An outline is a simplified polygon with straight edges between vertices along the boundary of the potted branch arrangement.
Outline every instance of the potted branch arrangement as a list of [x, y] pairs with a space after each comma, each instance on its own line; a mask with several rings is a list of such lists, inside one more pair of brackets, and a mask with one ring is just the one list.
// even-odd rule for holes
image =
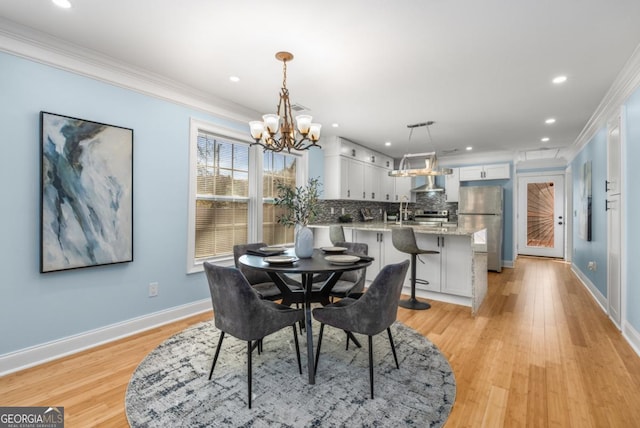
[[319, 190], [320, 184], [318, 178], [312, 178], [308, 180], [307, 185], [295, 187], [278, 181], [276, 184], [277, 196], [274, 201], [275, 205], [286, 208], [286, 212], [278, 217], [278, 222], [283, 225], [290, 227], [295, 226], [294, 238], [296, 256], [300, 258], [308, 258], [312, 256], [313, 250], [313, 232], [306, 226], [317, 217], [320, 203], [319, 200]]

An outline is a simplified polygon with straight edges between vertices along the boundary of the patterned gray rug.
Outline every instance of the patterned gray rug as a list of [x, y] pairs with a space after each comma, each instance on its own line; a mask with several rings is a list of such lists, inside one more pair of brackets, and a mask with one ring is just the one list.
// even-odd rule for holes
[[[260, 356], [255, 350], [253, 360], [253, 409], [247, 409], [246, 343], [226, 335], [211, 382], [207, 379], [219, 333], [212, 321], [196, 325], [170, 338], [149, 354], [135, 370], [127, 389], [125, 407], [131, 427], [371, 427], [442, 427], [449, 414], [456, 395], [455, 379], [448, 361], [430, 341], [415, 331], [398, 322], [391, 327], [401, 369], [396, 369], [386, 333], [373, 337], [375, 399], [369, 399], [368, 353], [366, 337], [357, 336], [362, 344], [362, 349], [351, 345], [345, 351], [346, 337], [344, 332], [326, 326], [315, 386], [307, 383], [305, 335], [299, 335], [303, 370], [302, 376], [298, 372], [291, 329], [285, 329], [266, 338]], [[314, 323], [315, 340], [320, 326]]]

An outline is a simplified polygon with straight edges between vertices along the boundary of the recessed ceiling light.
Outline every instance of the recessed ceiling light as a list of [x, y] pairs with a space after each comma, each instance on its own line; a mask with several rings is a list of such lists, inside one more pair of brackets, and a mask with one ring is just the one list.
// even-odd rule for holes
[[474, 148], [470, 146], [466, 147], [467, 152], [468, 151], [470, 151]]
[[540, 139], [542, 140], [541, 141], [543, 142], [547, 142], [551, 139], [548, 137], [544, 137]]
[[385, 142], [385, 146], [391, 146], [391, 142], [390, 141], [386, 141], [388, 142]]
[[65, 8], [66, 9], [71, 8], [71, 2], [70, 4], [69, 0], [52, 0], [53, 3], [57, 6], [61, 8]]
[[555, 84], [560, 84], [566, 82], [567, 78], [567, 76], [563, 75], [561, 75], [554, 78], [553, 78], [552, 82]]
[[331, 126], [335, 128], [339, 127], [339, 124], [337, 123], [333, 123]]
[[236, 83], [240, 81], [240, 78], [236, 76], [231, 76], [230, 75], [229, 80], [232, 82]]
[[552, 124], [556, 122], [556, 119], [554, 118], [549, 118], [545, 120], [545, 123], [548, 124]]

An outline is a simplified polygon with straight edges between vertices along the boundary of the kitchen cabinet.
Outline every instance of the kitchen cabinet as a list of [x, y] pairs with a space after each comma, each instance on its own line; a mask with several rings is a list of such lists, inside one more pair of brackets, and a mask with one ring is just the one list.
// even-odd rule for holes
[[419, 256], [425, 263], [417, 262], [417, 278], [425, 280], [430, 284], [416, 284], [417, 289], [468, 297], [472, 297], [472, 263], [473, 253], [470, 236], [464, 236], [425, 234], [415, 234], [418, 247], [424, 249], [439, 251], [439, 254]]
[[413, 185], [411, 177], [391, 177], [395, 182], [395, 188], [393, 202], [407, 201], [415, 201], [415, 196], [412, 200], [412, 196], [414, 196], [411, 191]]
[[339, 199], [377, 201], [392, 201], [392, 193], [389, 189], [388, 172], [393, 167], [393, 162], [391, 158], [357, 145], [341, 138], [337, 138], [326, 143], [323, 197], [325, 199]]
[[382, 201], [389, 202], [395, 202], [395, 183], [396, 178], [388, 176], [388, 172], [391, 170], [385, 168], [382, 170], [381, 185], [381, 193]]
[[370, 230], [354, 230], [354, 242], [363, 243], [368, 244], [368, 255], [374, 258], [373, 263], [366, 269], [366, 280], [371, 281], [374, 279], [382, 267], [386, 265], [384, 258], [384, 254], [385, 240], [388, 245], [391, 245], [391, 239], [390, 232], [385, 232]]
[[499, 164], [479, 165], [459, 168], [459, 180], [462, 181], [490, 180], [499, 179], [510, 179], [510, 163], [501, 163]]
[[446, 202], [459, 202], [460, 174], [460, 168], [452, 168], [453, 173], [444, 176], [445, 180], [445, 196]]

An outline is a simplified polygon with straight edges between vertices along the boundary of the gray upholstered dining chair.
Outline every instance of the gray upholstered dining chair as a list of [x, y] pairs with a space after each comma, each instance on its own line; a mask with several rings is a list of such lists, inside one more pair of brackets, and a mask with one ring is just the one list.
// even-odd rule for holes
[[[249, 283], [259, 294], [263, 299], [272, 300], [272, 301], [281, 299], [282, 295], [280, 290], [266, 272], [260, 271], [246, 266], [239, 263], [238, 259], [243, 255], [247, 253], [247, 250], [257, 250], [268, 245], [264, 243], [250, 243], [248, 244], [233, 245], [233, 250], [235, 267], [239, 269], [244, 275]], [[288, 282], [288, 285], [293, 288], [297, 288], [292, 282]]]
[[343, 226], [339, 225], [331, 225], [329, 230], [331, 243], [335, 246], [339, 246], [338, 243], [345, 242], [346, 240], [344, 232]]
[[370, 388], [371, 398], [374, 399], [373, 351], [372, 336], [379, 334], [386, 329], [397, 369], [399, 365], [390, 327], [396, 319], [399, 299], [409, 265], [409, 259], [400, 263], [387, 265], [381, 270], [362, 297], [355, 299], [347, 297], [337, 302], [321, 308], [316, 308], [312, 311], [314, 318], [321, 323], [316, 354], [315, 365], [317, 371], [324, 328], [325, 324], [350, 332], [368, 335], [369, 365]]
[[[351, 294], [363, 293], [366, 279], [366, 268], [353, 271], [349, 271], [343, 272], [339, 279], [330, 292], [331, 297], [343, 298]], [[336, 246], [347, 248], [347, 253], [352, 254], [368, 256], [368, 244], [363, 243], [345, 242], [337, 241]], [[317, 291], [329, 277], [331, 273], [322, 273], [313, 276], [313, 289]]]
[[[366, 268], [356, 270], [343, 272], [338, 281], [331, 290], [330, 294], [331, 298], [335, 297], [342, 298], [355, 295], [364, 291], [366, 276]], [[345, 247], [350, 254], [361, 255], [368, 255], [368, 244], [363, 243], [345, 242], [338, 241], [334, 245], [341, 247]]]
[[211, 379], [219, 354], [225, 334], [229, 334], [239, 339], [247, 342], [248, 403], [248, 407], [251, 408], [252, 374], [252, 351], [263, 338], [288, 326], [292, 326], [299, 372], [302, 373], [296, 323], [304, 320], [304, 312], [300, 309], [295, 309], [267, 300], [262, 299], [247, 281], [245, 277], [237, 268], [217, 266], [205, 261], [204, 266], [207, 277], [213, 306], [215, 326], [220, 330], [220, 335], [209, 375]]

